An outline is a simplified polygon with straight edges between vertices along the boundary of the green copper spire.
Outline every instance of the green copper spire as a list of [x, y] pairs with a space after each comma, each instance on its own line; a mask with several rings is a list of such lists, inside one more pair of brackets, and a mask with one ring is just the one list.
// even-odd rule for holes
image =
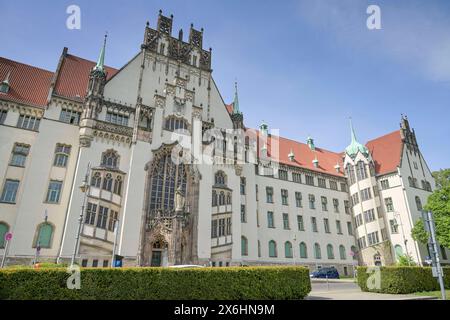
[[235, 95], [233, 105], [233, 114], [241, 114], [240, 110], [239, 109], [238, 91], [237, 86], [237, 82], [235, 82]]
[[350, 118], [351, 138], [351, 144], [346, 148], [346, 152], [350, 157], [354, 157], [356, 156], [358, 152], [361, 152], [366, 157], [369, 153], [368, 149], [357, 141], [355, 132], [353, 127], [351, 118]]
[[92, 69], [95, 71], [99, 71], [103, 73], [105, 73], [104, 65], [105, 57], [106, 42], [107, 38], [107, 34], [105, 34], [103, 47], [102, 47], [96, 66]]

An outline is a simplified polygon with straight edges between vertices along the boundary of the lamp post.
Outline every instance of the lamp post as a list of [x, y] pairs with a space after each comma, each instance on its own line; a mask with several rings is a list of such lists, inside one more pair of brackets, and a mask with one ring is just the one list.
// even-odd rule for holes
[[400, 221], [400, 223], [403, 240], [405, 248], [405, 253], [408, 259], [408, 265], [410, 265], [410, 261], [409, 256], [407, 245], [407, 241], [403, 227], [403, 225], [400, 212], [394, 211], [393, 213], [395, 221], [395, 225], [398, 229], [398, 226], [397, 217]]
[[83, 197], [83, 201], [80, 213], [78, 220], [78, 229], [77, 231], [75, 245], [71, 261], [71, 267], [74, 265], [76, 257], [78, 250], [79, 242], [81, 231], [83, 221], [84, 213], [86, 205], [87, 195], [89, 188], [89, 182], [90, 168], [91, 166], [89, 161], [86, 172], [85, 177], [81, 186], [80, 185], [80, 190], [82, 191], [84, 195]]

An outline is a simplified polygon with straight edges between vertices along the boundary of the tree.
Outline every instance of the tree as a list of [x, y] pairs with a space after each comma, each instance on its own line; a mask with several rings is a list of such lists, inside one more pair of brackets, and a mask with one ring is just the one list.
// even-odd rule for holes
[[403, 254], [403, 255], [398, 256], [398, 259], [397, 266], [415, 266], [417, 265], [412, 256], [407, 254]]
[[441, 170], [433, 172], [432, 175], [435, 180], [437, 189], [440, 189], [446, 186], [450, 185], [450, 169], [441, 169]]
[[[435, 177], [438, 188], [430, 195], [424, 208], [424, 210], [432, 212], [435, 221], [437, 242], [445, 247], [450, 248], [450, 168], [433, 173], [434, 178]], [[412, 236], [415, 240], [425, 244], [428, 240], [429, 235], [425, 230], [423, 221], [419, 220], [415, 224], [412, 230]]]

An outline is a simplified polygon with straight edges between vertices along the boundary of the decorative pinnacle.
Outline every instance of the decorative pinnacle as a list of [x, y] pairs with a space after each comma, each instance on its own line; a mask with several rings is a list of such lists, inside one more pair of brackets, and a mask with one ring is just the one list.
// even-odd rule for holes
[[104, 43], [99, 56], [96, 66], [94, 67], [94, 71], [100, 71], [104, 73], [105, 72], [104, 67], [105, 55], [107, 36], [108, 38], [108, 34], [106, 31], [104, 38]]
[[233, 114], [241, 114], [240, 109], [239, 111], [239, 106], [238, 93], [237, 82], [235, 82], [235, 95], [233, 105]]

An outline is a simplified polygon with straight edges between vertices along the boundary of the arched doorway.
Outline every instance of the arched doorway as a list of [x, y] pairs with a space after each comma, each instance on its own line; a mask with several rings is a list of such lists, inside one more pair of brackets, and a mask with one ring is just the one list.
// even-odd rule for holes
[[158, 267], [163, 266], [165, 261], [164, 261], [167, 255], [167, 247], [163, 242], [159, 241], [153, 243], [152, 248], [150, 264], [150, 266], [154, 267]]

